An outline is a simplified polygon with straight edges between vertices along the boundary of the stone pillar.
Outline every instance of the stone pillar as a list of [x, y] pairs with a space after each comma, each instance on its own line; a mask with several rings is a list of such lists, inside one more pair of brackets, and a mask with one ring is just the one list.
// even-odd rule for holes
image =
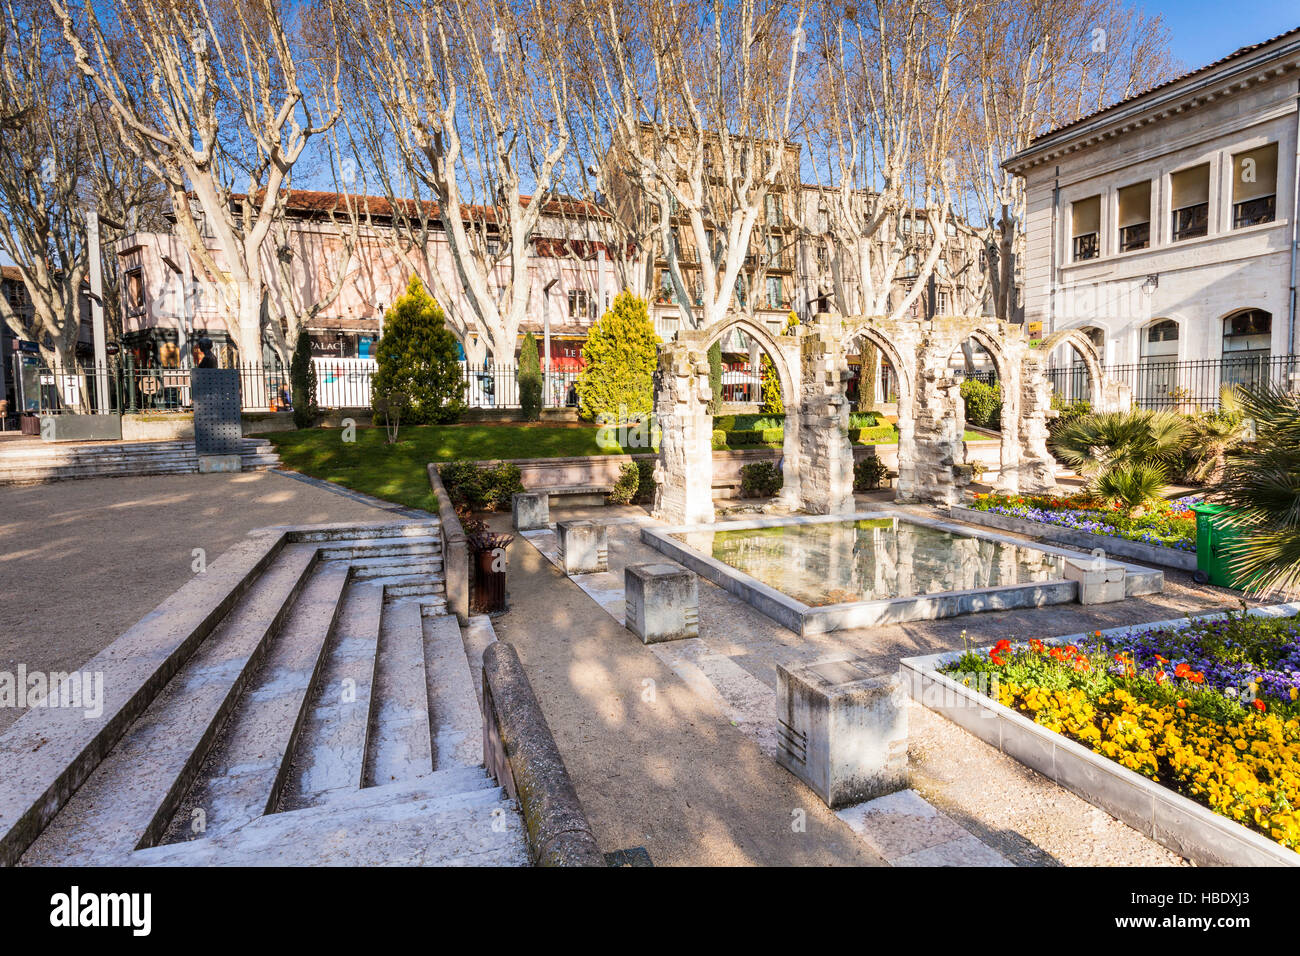
[[798, 405], [800, 465], [799, 490], [804, 510], [812, 514], [841, 514], [853, 512], [853, 449], [848, 437], [849, 405], [844, 393], [847, 364], [838, 340], [840, 336], [834, 318], [819, 314], [815, 329], [801, 338], [801, 366]]
[[960, 393], [960, 383], [948, 373], [948, 359], [955, 347], [946, 338], [933, 345], [926, 344], [918, 352], [918, 367], [913, 404], [914, 420], [914, 482], [910, 500], [950, 505], [961, 503], [963, 487], [971, 480], [970, 468], [965, 468], [964, 429], [964, 408]]
[[714, 519], [712, 496], [712, 417], [706, 412], [710, 393], [707, 358], [702, 351], [673, 344], [660, 347], [655, 381], [655, 413], [661, 433], [658, 460], [653, 471], [656, 484], [653, 517], [670, 524], [711, 523]]
[[777, 664], [778, 763], [809, 785], [833, 810], [891, 793], [907, 787], [907, 703], [898, 675], [883, 676], [856, 661], [834, 661], [792, 668]]
[[625, 625], [647, 644], [698, 637], [699, 609], [697, 575], [671, 562], [628, 565], [624, 571], [625, 589]]
[[608, 535], [607, 526], [584, 520], [560, 521], [557, 525], [558, 548], [562, 566], [566, 574], [581, 574], [608, 571]]
[[544, 491], [515, 493], [512, 497], [512, 516], [513, 526], [516, 531], [525, 531], [549, 528], [549, 494]]
[[1021, 363], [1020, 386], [1020, 459], [1017, 470], [1018, 484], [1017, 492], [1023, 494], [1041, 494], [1054, 492], [1057, 486], [1056, 472], [1057, 465], [1047, 446], [1049, 434], [1048, 419], [1057, 415], [1051, 408], [1051, 390], [1047, 380], [1044, 363], [1046, 356], [1035, 350], [1026, 350]]

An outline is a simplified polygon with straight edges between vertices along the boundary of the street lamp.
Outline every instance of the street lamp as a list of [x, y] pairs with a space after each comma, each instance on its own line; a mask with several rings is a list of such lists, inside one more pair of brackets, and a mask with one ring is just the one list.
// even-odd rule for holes
[[1147, 295], [1153, 294], [1158, 287], [1159, 283], [1159, 278], [1158, 274], [1150, 274], [1146, 276], [1140, 288], [1143, 293]]

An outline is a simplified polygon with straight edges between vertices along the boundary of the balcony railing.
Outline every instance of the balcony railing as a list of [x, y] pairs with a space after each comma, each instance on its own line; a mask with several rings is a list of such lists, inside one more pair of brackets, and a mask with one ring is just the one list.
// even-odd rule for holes
[[1100, 249], [1098, 232], [1081, 235], [1073, 238], [1073, 261], [1080, 261], [1098, 258]]
[[1144, 222], [1120, 228], [1120, 251], [1124, 252], [1147, 248], [1150, 241], [1150, 222]]
[[1233, 229], [1273, 222], [1276, 217], [1276, 196], [1273, 195], [1235, 203], [1233, 209], [1234, 214], [1233, 223]]
[[1173, 241], [1178, 241], [1205, 236], [1208, 232], [1208, 202], [1173, 210], [1172, 235]]

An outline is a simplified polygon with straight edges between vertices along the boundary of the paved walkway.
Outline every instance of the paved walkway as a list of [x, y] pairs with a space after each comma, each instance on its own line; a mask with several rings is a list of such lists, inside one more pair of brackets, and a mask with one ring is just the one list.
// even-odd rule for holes
[[742, 730], [718, 718], [714, 709], [523, 538], [509, 546], [511, 611], [494, 622], [498, 638], [516, 646], [602, 849], [608, 852], [644, 847], [654, 865], [874, 865], [883, 861], [794, 777], [779, 769]]
[[[253, 529], [273, 525], [384, 519], [392, 514], [349, 497], [274, 472], [252, 472], [230, 475], [175, 475], [77, 480], [36, 485], [0, 487], [0, 670], [13, 672], [20, 662], [30, 671], [71, 670], [92, 657], [191, 577], [196, 547], [211, 561]], [[22, 711], [0, 708], [0, 732], [18, 718]]]
[[[498, 634], [518, 647], [604, 850], [644, 844], [654, 862], [852, 862], [843, 845], [843, 829], [832, 824], [818, 798], [775, 763], [771, 724], [775, 705], [775, 665], [854, 655], [891, 669], [902, 657], [962, 647], [963, 637], [981, 645], [1162, 619], [1233, 606], [1237, 596], [1221, 589], [1195, 586], [1189, 576], [1167, 571], [1166, 592], [1104, 606], [1066, 605], [910, 623], [800, 638], [713, 584], [700, 580], [701, 634], [697, 640], [645, 647], [620, 625], [622, 567], [628, 563], [664, 559], [639, 541], [639, 527], [649, 520], [640, 509], [569, 509], [552, 517], [589, 517], [610, 522], [610, 573], [566, 579], [547, 557], [553, 535], [533, 534], [511, 545], [511, 611], [495, 623]], [[1183, 861], [1140, 834], [919, 706], [911, 705], [910, 766], [915, 792], [840, 817], [834, 822], [851, 827], [868, 853], [896, 865], [1006, 861], [1019, 865], [1177, 865]], [[807, 810], [811, 841], [790, 839], [779, 827], [795, 806]], [[639, 687], [644, 679], [654, 680], [659, 708], [638, 701]]]

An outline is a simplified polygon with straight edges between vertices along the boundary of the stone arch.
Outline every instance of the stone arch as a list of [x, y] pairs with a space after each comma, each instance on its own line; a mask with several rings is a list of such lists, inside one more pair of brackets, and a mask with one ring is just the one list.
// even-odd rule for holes
[[915, 498], [916, 476], [915, 421], [914, 400], [917, 385], [916, 374], [915, 342], [909, 355], [906, 344], [911, 341], [903, 329], [885, 319], [861, 317], [845, 321], [844, 329], [839, 341], [841, 354], [847, 355], [856, 341], [865, 340], [874, 345], [893, 368], [898, 381], [897, 424], [898, 434], [897, 457], [897, 500], [909, 501]]
[[[776, 336], [762, 323], [746, 315], [737, 314], [725, 317], [705, 329], [677, 332], [678, 341], [694, 341], [697, 335], [702, 342], [705, 353], [717, 341], [730, 332], [739, 329], [758, 342], [760, 348], [769, 355], [776, 369], [781, 385], [783, 400], [787, 406], [797, 403], [796, 383], [791, 368], [791, 358], [797, 358], [797, 336]], [[781, 339], [789, 340], [782, 344]]]
[[1045, 360], [1059, 347], [1067, 345], [1074, 349], [1084, 367], [1090, 388], [1089, 392], [1091, 405], [1098, 411], [1114, 411], [1118, 398], [1104, 371], [1102, 355], [1085, 330], [1094, 326], [1083, 326], [1055, 331], [1042, 340], [1038, 347]]
[[[974, 340], [990, 355], [998, 374], [1002, 403], [1000, 437], [998, 486], [1000, 490], [1018, 491], [1017, 474], [1021, 459], [1021, 420], [1022, 416], [1021, 373], [1020, 363], [1009, 354], [1003, 330], [980, 325], [971, 329], [968, 337]], [[964, 407], [959, 400], [958, 407], [964, 418]]]
[[655, 517], [674, 524], [712, 522], [712, 420], [706, 409], [710, 397], [707, 354], [712, 344], [734, 329], [745, 331], [771, 359], [781, 385], [786, 411], [782, 458], [785, 476], [781, 496], [783, 506], [795, 511], [803, 506], [801, 482], [802, 470], [800, 368], [800, 337], [775, 335], [763, 324], [746, 315], [732, 314], [703, 329], [680, 330], [659, 349], [659, 362], [655, 378], [655, 413], [661, 432], [659, 460], [656, 466]]

